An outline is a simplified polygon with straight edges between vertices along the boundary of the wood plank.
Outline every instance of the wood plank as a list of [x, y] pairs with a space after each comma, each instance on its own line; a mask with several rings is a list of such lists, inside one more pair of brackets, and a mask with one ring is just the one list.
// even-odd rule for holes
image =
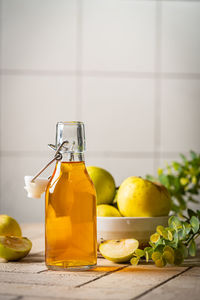
[[[93, 296], [96, 295], [95, 299], [102, 299], [103, 295], [107, 299], [131, 299], [150, 289], [155, 286], [178, 274], [187, 268], [181, 267], [167, 267], [163, 269], [157, 268], [152, 265], [141, 265], [137, 267], [131, 266], [107, 276], [103, 277], [96, 281], [90, 283], [83, 286], [80, 290], [90, 290], [91, 298], [92, 300], [92, 290], [93, 292]], [[81, 294], [76, 296], [82, 297]], [[85, 299], [84, 298], [79, 299]]]
[[173, 299], [180, 300], [188, 300], [186, 299], [199, 300], [200, 298], [200, 269], [199, 267], [194, 268], [196, 267], [190, 269], [185, 272], [162, 285], [157, 288], [155, 288], [147, 294], [139, 298], [142, 300], [158, 299], [160, 300], [161, 294], [162, 296], [162, 300], [169, 300]]
[[[0, 263], [0, 272], [4, 272], [6, 273], [10, 272], [19, 273], [36, 273], [47, 270], [46, 266], [44, 262], [42, 263], [30, 263], [24, 262], [20, 261], [22, 262], [14, 262], [4, 263]], [[7, 274], [3, 275], [6, 276], [7, 276]]]
[[16, 297], [17, 296], [7, 294], [3, 294], [1, 295], [0, 293], [0, 300], [17, 300]]

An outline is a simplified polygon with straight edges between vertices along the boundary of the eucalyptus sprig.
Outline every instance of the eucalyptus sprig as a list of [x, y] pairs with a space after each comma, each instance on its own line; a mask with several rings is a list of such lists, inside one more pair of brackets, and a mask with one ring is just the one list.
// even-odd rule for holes
[[151, 259], [154, 261], [157, 267], [163, 267], [167, 264], [175, 265], [179, 265], [189, 256], [195, 256], [197, 247], [195, 240], [200, 234], [200, 211], [198, 210], [195, 212], [191, 210], [188, 210], [188, 217], [184, 217], [184, 220], [180, 220], [177, 216], [170, 216], [168, 223], [168, 227], [157, 226], [156, 231], [150, 238], [149, 246], [144, 249], [136, 249], [134, 256], [130, 261], [132, 265], [137, 265], [141, 258], [145, 258], [147, 262]]
[[157, 178], [151, 175], [146, 176], [147, 179], [153, 181], [157, 181], [164, 185], [168, 190], [171, 196], [172, 202], [172, 210], [176, 213], [181, 213], [189, 207], [189, 202], [199, 203], [196, 197], [200, 191], [200, 154], [193, 152], [195, 151], [190, 151], [190, 159], [187, 159], [182, 153], [180, 156], [182, 161], [180, 162], [175, 161], [170, 164], [166, 164], [166, 168], [162, 169], [158, 168], [158, 176]]

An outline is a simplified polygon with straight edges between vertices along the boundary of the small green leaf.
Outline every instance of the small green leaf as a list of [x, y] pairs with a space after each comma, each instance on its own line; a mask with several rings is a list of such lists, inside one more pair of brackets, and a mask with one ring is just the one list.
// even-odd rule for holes
[[184, 240], [186, 237], [186, 232], [184, 227], [182, 230], [181, 228], [178, 232], [178, 236], [179, 240]]
[[130, 261], [130, 263], [134, 266], [138, 265], [140, 258], [138, 257], [133, 257]]
[[189, 255], [191, 256], [195, 256], [196, 254], [196, 244], [194, 240], [191, 240], [191, 241], [189, 245], [188, 252], [189, 250]]
[[194, 160], [198, 158], [197, 154], [193, 151], [191, 149], [190, 154], [191, 158]]
[[158, 168], [157, 172], [159, 176], [163, 174], [163, 170], [164, 169]]
[[179, 238], [178, 233], [179, 232], [175, 232], [173, 236], [173, 242], [178, 243]]
[[158, 234], [160, 234], [162, 237], [164, 230], [165, 232], [165, 230], [164, 226], [160, 225], [158, 226], [157, 226], [156, 230]]
[[181, 226], [182, 226], [182, 224], [178, 217], [174, 216], [171, 216], [168, 221], [169, 227], [176, 229]]
[[149, 253], [147, 251], [145, 252], [146, 262], [150, 261], [149, 260]]
[[163, 250], [165, 246], [164, 244], [160, 244], [158, 245], [154, 248], [154, 252], [158, 252], [163, 253]]
[[168, 240], [171, 241], [173, 240], [173, 236], [171, 231], [169, 229], [167, 232], [168, 236]]
[[186, 156], [182, 154], [180, 154], [180, 156], [185, 163], [187, 160]]
[[153, 233], [155, 234], [151, 235], [150, 240], [152, 243], [157, 243], [159, 241], [160, 237], [161, 236], [157, 233]]
[[179, 248], [182, 254], [184, 259], [188, 257], [188, 250], [186, 246], [181, 242], [179, 242], [178, 250]]
[[181, 250], [179, 249], [177, 249], [173, 252], [175, 253], [174, 264], [176, 265], [180, 265], [183, 261], [183, 255]]
[[151, 259], [153, 251], [154, 251], [153, 248], [149, 247], [146, 247], [144, 250], [145, 254], [147, 251], [149, 258], [150, 259]]
[[190, 233], [191, 229], [191, 225], [189, 223], [185, 222], [183, 224], [185, 228], [186, 235], [188, 235]]
[[195, 186], [197, 182], [197, 177], [195, 176], [193, 176], [192, 178], [192, 182]]
[[152, 259], [154, 262], [162, 257], [162, 254], [159, 252], [155, 251], [154, 253], [153, 251], [152, 258]]
[[155, 249], [156, 245], [150, 241], [149, 244], [153, 249], [154, 247]]
[[196, 216], [192, 216], [191, 221], [190, 219], [190, 223], [192, 227], [193, 232], [196, 233], [198, 232], [199, 228], [199, 221], [197, 217]]
[[165, 266], [166, 265], [166, 261], [162, 256], [161, 258], [156, 260], [155, 262], [156, 266], [161, 268]]
[[185, 177], [181, 177], [183, 178], [180, 178], [180, 182], [182, 186], [184, 186], [188, 184], [189, 183], [189, 179]]
[[143, 257], [145, 254], [144, 250], [138, 249], [137, 250], [136, 248], [135, 253], [138, 257]]
[[174, 263], [174, 252], [173, 254], [169, 251], [164, 251], [163, 253], [163, 257], [164, 257], [167, 263], [172, 264]]
[[181, 165], [177, 162], [172, 162], [172, 165], [175, 171], [179, 171], [178, 170], [180, 166]]
[[171, 247], [167, 245], [167, 246], [164, 247], [163, 251], [167, 251], [171, 253], [173, 256], [174, 254], [174, 249]]

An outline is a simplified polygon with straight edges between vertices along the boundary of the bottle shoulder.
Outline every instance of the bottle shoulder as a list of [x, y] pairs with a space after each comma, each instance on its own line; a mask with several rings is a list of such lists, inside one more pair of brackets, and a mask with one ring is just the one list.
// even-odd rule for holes
[[84, 162], [58, 162], [56, 165], [53, 173], [49, 183], [49, 189], [56, 188], [64, 189], [69, 186], [73, 188], [73, 190], [77, 190], [91, 193], [95, 195], [96, 195], [96, 192], [92, 181], [88, 173]]

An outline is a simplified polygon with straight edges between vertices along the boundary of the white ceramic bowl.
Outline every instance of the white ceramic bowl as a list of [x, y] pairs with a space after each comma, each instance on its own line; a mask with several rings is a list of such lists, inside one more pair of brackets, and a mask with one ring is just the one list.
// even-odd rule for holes
[[134, 238], [138, 240], [141, 246], [146, 246], [148, 243], [151, 234], [155, 233], [157, 225], [163, 225], [165, 228], [168, 224], [169, 216], [163, 216], [159, 217], [97, 217], [97, 237], [98, 243], [104, 240], [115, 239]]

